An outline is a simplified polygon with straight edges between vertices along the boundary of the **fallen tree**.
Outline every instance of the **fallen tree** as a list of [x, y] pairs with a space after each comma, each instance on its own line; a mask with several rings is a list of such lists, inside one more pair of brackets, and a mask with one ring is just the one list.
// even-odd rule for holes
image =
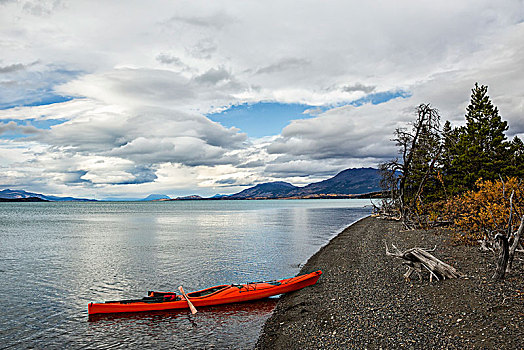
[[408, 269], [404, 275], [405, 279], [409, 279], [413, 272], [416, 272], [422, 281], [422, 267], [426, 269], [429, 273], [429, 279], [431, 283], [434, 277], [438, 281], [445, 279], [457, 278], [464, 277], [464, 275], [451, 266], [443, 262], [428, 252], [432, 252], [437, 248], [429, 249], [415, 247], [402, 252], [392, 243], [392, 247], [396, 252], [390, 252], [386, 243], [386, 255], [391, 256], [405, 260], [408, 267]]

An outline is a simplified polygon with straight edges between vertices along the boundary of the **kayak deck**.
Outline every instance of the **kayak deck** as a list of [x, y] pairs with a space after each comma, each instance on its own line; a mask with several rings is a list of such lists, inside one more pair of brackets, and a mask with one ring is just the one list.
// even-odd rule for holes
[[[319, 270], [308, 274], [276, 281], [253, 282], [242, 284], [220, 285], [189, 293], [186, 294], [190, 302], [196, 307], [216, 305], [242, 302], [261, 299], [276, 295], [287, 293], [293, 291], [315, 284], [323, 273]], [[188, 302], [183, 295], [177, 294], [174, 292], [167, 292], [149, 291], [148, 296], [141, 299], [134, 299], [93, 303], [88, 303], [88, 314], [114, 313], [156, 311], [188, 308]]]

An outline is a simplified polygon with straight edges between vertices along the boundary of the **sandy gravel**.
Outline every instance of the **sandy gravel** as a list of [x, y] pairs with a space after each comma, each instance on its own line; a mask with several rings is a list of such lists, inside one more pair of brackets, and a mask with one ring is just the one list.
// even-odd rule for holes
[[[514, 263], [514, 270], [504, 282], [491, 283], [490, 278], [493, 273], [495, 260], [492, 254], [480, 252], [477, 247], [454, 246], [445, 231], [403, 231], [398, 223], [369, 217], [350, 226], [312, 257], [303, 268], [301, 274], [319, 269], [324, 273], [317, 284], [282, 297], [272, 316], [266, 323], [255, 349], [335, 349], [358, 348], [378, 349], [404, 348], [423, 349], [444, 348], [448, 349], [481, 348], [524, 349], [524, 264], [521, 260]], [[399, 260], [385, 255], [384, 244], [394, 242], [400, 249], [437, 246], [434, 255], [466, 274], [468, 278], [438, 282], [420, 281], [414, 274], [409, 282], [402, 277], [406, 269]]]

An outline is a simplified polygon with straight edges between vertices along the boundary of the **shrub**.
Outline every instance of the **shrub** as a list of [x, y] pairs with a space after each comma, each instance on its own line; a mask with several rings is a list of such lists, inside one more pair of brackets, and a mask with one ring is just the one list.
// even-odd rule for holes
[[511, 213], [511, 232], [515, 232], [520, 223], [520, 219], [524, 212], [524, 183], [514, 176], [504, 181], [500, 180], [494, 181], [480, 179], [475, 184], [477, 189], [465, 193], [450, 200], [433, 203], [431, 210], [431, 215], [452, 222], [457, 239], [465, 243], [473, 243], [480, 240], [493, 238], [498, 233], [507, 233]]

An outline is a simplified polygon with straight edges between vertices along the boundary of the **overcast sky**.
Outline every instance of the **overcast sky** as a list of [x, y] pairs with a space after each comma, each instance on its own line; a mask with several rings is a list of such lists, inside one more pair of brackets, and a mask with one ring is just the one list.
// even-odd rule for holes
[[110, 197], [142, 197], [154, 192], [175, 196], [194, 194], [208, 196], [218, 193], [233, 193], [260, 182], [287, 181], [299, 186], [321, 180], [349, 167], [369, 167], [397, 155], [391, 139], [393, 130], [413, 119], [417, 104], [428, 103], [439, 109], [443, 119], [462, 124], [474, 82], [489, 86], [489, 95], [510, 127], [507, 137], [524, 136], [524, 1], [198, 1], [84, 1], [0, 0], [0, 188], [22, 189], [41, 193], [102, 199]]

